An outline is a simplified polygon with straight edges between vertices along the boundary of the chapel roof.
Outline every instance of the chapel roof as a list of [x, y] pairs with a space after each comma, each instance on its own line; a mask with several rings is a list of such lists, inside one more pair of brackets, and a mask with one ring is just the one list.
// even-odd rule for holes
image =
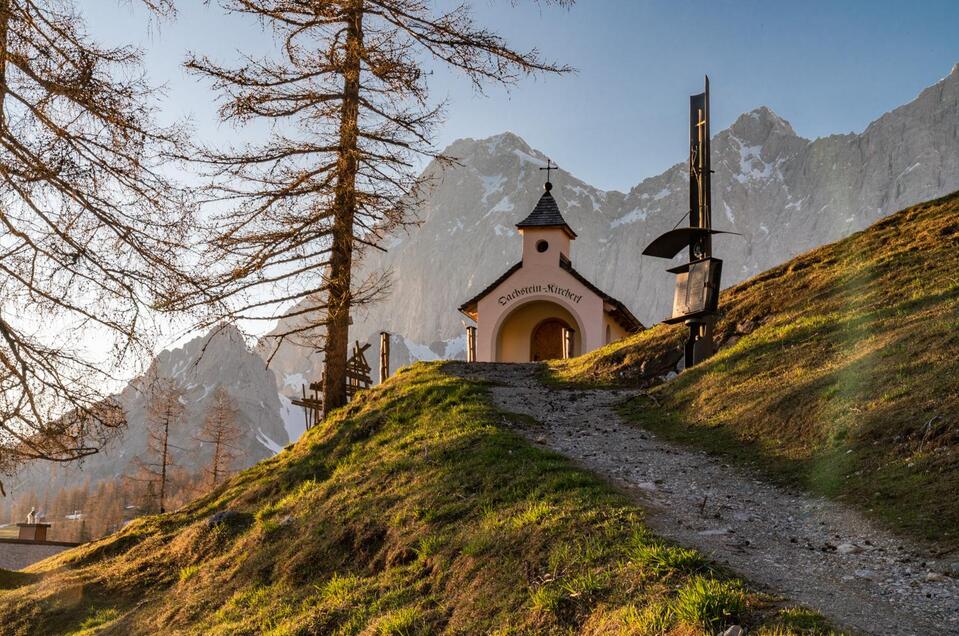
[[516, 225], [517, 228], [557, 227], [564, 229], [570, 236], [570, 238], [576, 238], [576, 234], [567, 224], [560, 211], [557, 202], [551, 194], [552, 184], [547, 181], [545, 185], [545, 190], [531, 213], [523, 220]]

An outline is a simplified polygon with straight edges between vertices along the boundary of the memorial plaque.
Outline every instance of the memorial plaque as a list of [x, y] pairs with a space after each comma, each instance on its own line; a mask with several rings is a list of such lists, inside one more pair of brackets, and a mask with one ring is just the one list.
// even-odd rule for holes
[[672, 315], [666, 322], [676, 322], [717, 312], [720, 286], [722, 261], [714, 258], [708, 258], [668, 270], [677, 274]]

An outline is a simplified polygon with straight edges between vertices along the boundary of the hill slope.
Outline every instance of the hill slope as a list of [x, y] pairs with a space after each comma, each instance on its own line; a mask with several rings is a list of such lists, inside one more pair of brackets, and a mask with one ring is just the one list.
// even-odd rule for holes
[[[632, 418], [672, 439], [686, 441], [757, 464], [771, 475], [863, 508], [891, 526], [954, 548], [959, 544], [959, 503], [954, 496], [959, 486], [959, 218], [959, 193], [904, 210], [842, 241], [810, 252], [724, 292], [716, 337], [722, 348], [714, 358], [651, 390], [649, 398], [639, 398], [630, 405]], [[552, 370], [559, 381], [657, 385], [678, 361], [685, 327], [661, 325], [642, 334], [567, 363], [556, 364]]]
[[0, 624], [8, 634], [54, 634], [86, 629], [85, 633], [324, 634], [498, 634], [714, 633], [728, 623], [742, 622], [761, 634], [823, 633], [822, 619], [805, 610], [784, 607], [710, 567], [699, 554], [661, 542], [643, 527], [642, 513], [606, 485], [558, 456], [528, 445], [506, 428], [481, 385], [445, 375], [439, 365], [421, 365], [405, 371], [336, 414], [289, 450], [242, 473], [212, 495], [165, 516], [138, 519], [117, 534], [33, 566], [27, 575], [0, 575]]

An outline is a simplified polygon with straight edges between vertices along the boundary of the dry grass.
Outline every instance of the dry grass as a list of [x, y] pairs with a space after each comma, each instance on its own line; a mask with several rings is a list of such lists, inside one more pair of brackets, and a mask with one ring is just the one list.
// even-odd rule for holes
[[[817, 249], [726, 291], [721, 299], [724, 313], [717, 326], [717, 341], [724, 345], [717, 356], [650, 392], [660, 406], [643, 397], [628, 409], [634, 419], [674, 439], [701, 446], [753, 464], [777, 478], [856, 505], [895, 528], [953, 549], [958, 545], [959, 505], [953, 494], [959, 487], [959, 194], [904, 210], [845, 240]], [[656, 358], [682, 342], [682, 328], [661, 326], [578, 360], [552, 366], [556, 380], [598, 384], [630, 384], [644, 362]]]
[[[5, 634], [142, 634], [165, 633], [226, 634], [705, 634], [737, 620], [763, 634], [826, 633], [822, 619], [796, 608], [788, 608], [714, 568], [699, 554], [666, 544], [645, 530], [641, 512], [607, 485], [558, 456], [529, 445], [503, 426], [505, 416], [490, 407], [485, 387], [443, 374], [441, 366], [420, 364], [401, 373], [316, 428], [290, 450], [237, 476], [211, 495], [173, 514], [139, 519], [119, 533], [34, 566], [36, 576], [8, 581], [10, 590], [0, 591], [0, 622]], [[207, 524], [211, 514], [226, 509], [235, 513], [215, 527]]]

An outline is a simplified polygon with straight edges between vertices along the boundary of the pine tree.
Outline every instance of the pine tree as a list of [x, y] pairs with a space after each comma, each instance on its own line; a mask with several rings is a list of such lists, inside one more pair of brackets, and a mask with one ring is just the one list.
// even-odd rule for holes
[[[90, 39], [73, 0], [0, 0], [0, 233], [4, 238], [0, 252], [0, 471], [9, 473], [28, 460], [72, 461], [95, 453], [125, 422], [123, 411], [104, 391], [112, 369], [99, 366], [78, 345], [88, 335], [113, 344], [116, 365], [152, 351], [143, 315], [149, 308], [161, 306], [170, 289], [191, 286], [181, 266], [183, 240], [192, 224], [192, 211], [162, 165], [184, 137], [178, 129], [158, 126], [153, 117], [154, 90], [143, 80], [141, 52], [131, 46], [102, 47]], [[160, 14], [172, 11], [170, 0], [147, 0], [143, 3]]]
[[157, 379], [152, 382], [147, 408], [148, 448], [145, 456], [138, 458], [137, 462], [140, 472], [139, 480], [150, 482], [155, 489], [157, 510], [164, 514], [169, 482], [175, 465], [172, 450], [182, 450], [172, 444], [171, 435], [180, 427], [184, 409], [183, 399], [184, 393], [171, 379]]
[[[432, 131], [443, 109], [429, 103], [425, 59], [462, 71], [478, 88], [487, 82], [510, 84], [523, 75], [540, 72], [561, 73], [570, 69], [542, 61], [536, 51], [520, 52], [509, 48], [500, 37], [476, 25], [466, 4], [441, 13], [420, 0], [220, 0], [225, 9], [258, 18], [272, 29], [281, 45], [275, 59], [249, 59], [239, 68], [224, 67], [204, 57], [191, 57], [186, 66], [211, 80], [224, 97], [220, 112], [222, 120], [240, 125], [255, 120], [268, 121], [275, 131], [263, 145], [205, 154], [215, 195], [237, 205], [219, 218], [210, 267], [220, 266], [221, 277], [209, 283], [223, 297], [243, 298], [233, 308], [235, 318], [274, 319], [284, 303], [308, 299], [304, 324], [278, 336], [277, 348], [284, 338], [320, 328], [326, 334], [319, 346], [325, 352], [323, 400], [327, 410], [344, 405], [351, 307], [372, 300], [385, 290], [385, 279], [353, 280], [353, 269], [364, 248], [376, 247], [386, 234], [412, 221], [410, 211], [422, 197], [425, 183], [415, 174], [420, 158], [438, 158], [432, 146]], [[283, 291], [277, 294], [256, 293], [266, 287]]]
[[237, 425], [236, 418], [236, 412], [229, 394], [223, 387], [218, 387], [214, 394], [212, 403], [204, 421], [203, 426], [196, 437], [198, 441], [209, 444], [211, 448], [211, 456], [210, 463], [204, 471], [209, 480], [209, 487], [214, 488], [230, 473], [234, 462], [239, 455], [240, 450], [236, 444], [242, 435]]

